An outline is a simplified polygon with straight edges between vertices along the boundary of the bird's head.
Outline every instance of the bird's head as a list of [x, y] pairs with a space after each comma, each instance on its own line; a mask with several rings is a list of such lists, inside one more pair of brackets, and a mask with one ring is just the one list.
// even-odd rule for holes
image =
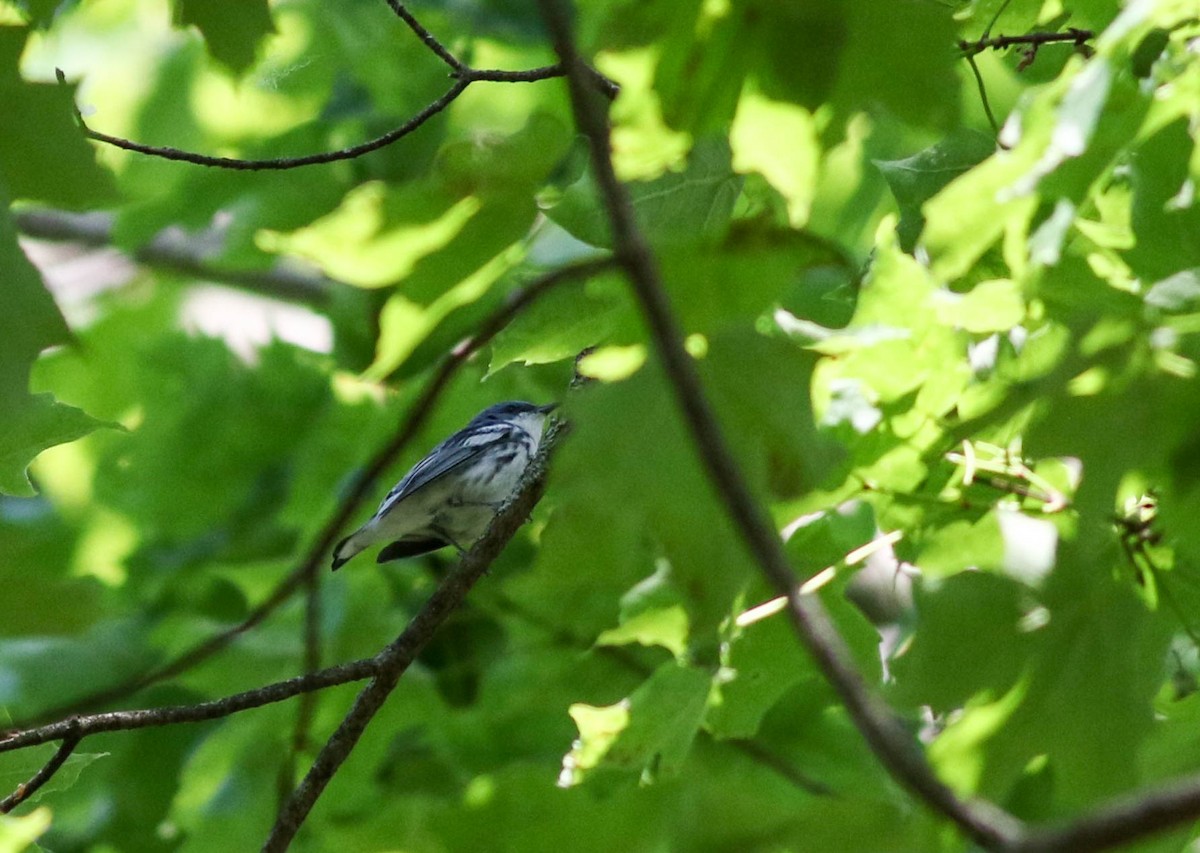
[[535, 436], [540, 435], [549, 413], [558, 407], [556, 403], [538, 405], [523, 401], [507, 401], [492, 405], [475, 417], [471, 422], [471, 426], [480, 426], [492, 423], [510, 423]]

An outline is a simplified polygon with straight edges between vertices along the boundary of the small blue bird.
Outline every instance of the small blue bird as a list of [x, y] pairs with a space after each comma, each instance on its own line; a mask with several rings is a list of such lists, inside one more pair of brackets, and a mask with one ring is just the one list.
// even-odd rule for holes
[[546, 418], [557, 404], [539, 406], [526, 402], [512, 401], [495, 404], [474, 417], [465, 427], [439, 444], [409, 471], [388, 494], [371, 520], [334, 547], [332, 569], [336, 571], [356, 554], [378, 542], [390, 542], [378, 553], [378, 563], [424, 554], [451, 544], [462, 552], [482, 536], [497, 511], [513, 493], [541, 441]]

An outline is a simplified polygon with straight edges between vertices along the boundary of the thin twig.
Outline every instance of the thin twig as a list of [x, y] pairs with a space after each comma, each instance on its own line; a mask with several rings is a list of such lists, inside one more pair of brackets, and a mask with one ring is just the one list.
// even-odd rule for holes
[[[561, 64], [526, 70], [472, 69], [460, 60], [435, 37], [397, 0], [387, 0], [388, 4], [429, 50], [450, 67], [455, 82], [446, 92], [400, 126], [380, 136], [351, 147], [311, 155], [262, 159], [245, 159], [205, 155], [168, 146], [152, 146], [97, 131], [89, 128], [77, 109], [74, 119], [88, 138], [125, 150], [169, 160], [210, 167], [247, 171], [284, 170], [353, 159], [387, 146], [411, 133], [446, 108], [474, 82], [501, 82], [512, 83], [533, 82], [564, 76]], [[585, 72], [590, 84], [612, 101], [619, 92], [619, 85], [589, 65]], [[61, 84], [66, 82], [62, 70], [55, 70]]]
[[1011, 0], [1003, 0], [986, 27], [982, 35], [984, 39], [988, 38], [1000, 17], [1011, 3]]
[[7, 814], [28, 799], [50, 780], [68, 759], [80, 742], [81, 737], [77, 730], [64, 737], [58, 749], [46, 764], [41, 767], [29, 780], [17, 786], [14, 792], [0, 801], [0, 814]]
[[402, 19], [422, 42], [428, 48], [452, 69], [456, 76], [466, 70], [466, 66], [432, 35], [407, 9], [404, 5], [396, 0], [387, 0], [388, 4], [396, 15]]
[[600, 258], [568, 265], [543, 275], [510, 294], [505, 303], [487, 317], [473, 336], [459, 343], [438, 365], [397, 432], [378, 450], [347, 491], [313, 543], [301, 564], [279, 583], [274, 591], [242, 622], [199, 643], [161, 667], [41, 713], [35, 718], [19, 722], [12, 728], [23, 728], [117, 700], [190, 669], [222, 649], [242, 634], [258, 625], [289, 598], [328, 557], [329, 550], [353, 515], [367, 498], [376, 481], [416, 436], [432, 412], [433, 407], [458, 370], [473, 354], [486, 345], [518, 314], [549, 290], [561, 284], [586, 279], [616, 265], [612, 258]]
[[[420, 40], [451, 69], [451, 76], [473, 82], [532, 82], [564, 76], [561, 65], [548, 66], [522, 71], [513, 71], [494, 69], [473, 69], [455, 55], [423, 26], [399, 0], [387, 0], [389, 6], [409, 27]], [[614, 100], [620, 91], [616, 83], [589, 65], [587, 69], [593, 85], [610, 100]]]
[[997, 139], [1000, 139], [1000, 126], [992, 110], [984, 81], [976, 63], [973, 55], [966, 55], [967, 61], [976, 81], [983, 109]]
[[145, 709], [104, 712], [78, 716], [42, 726], [10, 732], [0, 736], [0, 753], [65, 739], [76, 735], [81, 739], [97, 733], [129, 730], [219, 719], [250, 709], [286, 700], [300, 694], [372, 677], [379, 669], [375, 658], [366, 658], [330, 667], [310, 675], [299, 676], [207, 702]]
[[413, 132], [447, 107], [470, 85], [471, 80], [460, 78], [442, 95], [400, 126], [378, 137], [351, 147], [310, 155], [264, 159], [244, 159], [204, 155], [167, 146], [152, 146], [97, 131], [83, 124], [83, 131], [88, 138], [122, 149], [163, 159], [204, 166], [247, 171], [284, 170], [356, 158], [389, 145]]
[[1034, 47], [1054, 43], [1070, 43], [1077, 47], [1082, 47], [1095, 36], [1094, 31], [1075, 28], [1070, 28], [1063, 32], [1034, 32], [1022, 35], [1012, 36], [1003, 35], [992, 37], [988, 35], [976, 40], [960, 40], [958, 46], [962, 53], [973, 56], [989, 49], [1001, 50], [1016, 46]]
[[704, 393], [697, 370], [683, 346], [682, 335], [662, 285], [654, 256], [636, 225], [627, 191], [614, 176], [606, 118], [590, 96], [584, 73], [575, 50], [566, 13], [559, 0], [539, 0], [557, 52], [566, 70], [576, 124], [589, 141], [592, 167], [612, 233], [615, 253], [631, 282], [655, 346], [697, 448], [697, 453], [719, 496], [765, 576], [780, 593], [787, 595], [794, 625], [876, 755], [898, 780], [930, 806], [955, 821], [975, 840], [989, 847], [1009, 846], [1020, 839], [1024, 826], [1018, 819], [988, 802], [963, 800], [933, 774], [913, 738], [862, 679], [847, 648], [819, 600], [801, 595], [775, 529], [757, 504], [729, 450]]
[[350, 711], [319, 753], [305, 778], [282, 810], [262, 848], [265, 853], [280, 853], [286, 849], [330, 780], [349, 755], [369, 723], [423, 647], [430, 641], [445, 619], [461, 606], [468, 593], [527, 519], [541, 496], [544, 486], [548, 456], [554, 445], [557, 430], [552, 427], [524, 475], [519, 488], [492, 521], [483, 537], [466, 554], [455, 568], [445, 576], [421, 610], [409, 623], [400, 635], [374, 659], [378, 668], [369, 685], [360, 693]]

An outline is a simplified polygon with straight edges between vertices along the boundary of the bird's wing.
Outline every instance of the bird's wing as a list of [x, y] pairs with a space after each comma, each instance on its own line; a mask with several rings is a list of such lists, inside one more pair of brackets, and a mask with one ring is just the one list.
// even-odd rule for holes
[[492, 430], [477, 431], [465, 436], [463, 432], [457, 433], [447, 439], [413, 467], [385, 498], [376, 514], [377, 518], [387, 514], [396, 503], [410, 496], [449, 473], [473, 462], [483, 455], [490, 447], [505, 440], [509, 434], [508, 428], [500, 427]]

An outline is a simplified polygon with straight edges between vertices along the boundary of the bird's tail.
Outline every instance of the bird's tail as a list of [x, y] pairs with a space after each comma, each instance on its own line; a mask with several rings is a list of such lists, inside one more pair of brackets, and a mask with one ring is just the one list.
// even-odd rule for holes
[[369, 534], [365, 526], [340, 541], [333, 550], [332, 570], [336, 571], [348, 561], [371, 544]]

